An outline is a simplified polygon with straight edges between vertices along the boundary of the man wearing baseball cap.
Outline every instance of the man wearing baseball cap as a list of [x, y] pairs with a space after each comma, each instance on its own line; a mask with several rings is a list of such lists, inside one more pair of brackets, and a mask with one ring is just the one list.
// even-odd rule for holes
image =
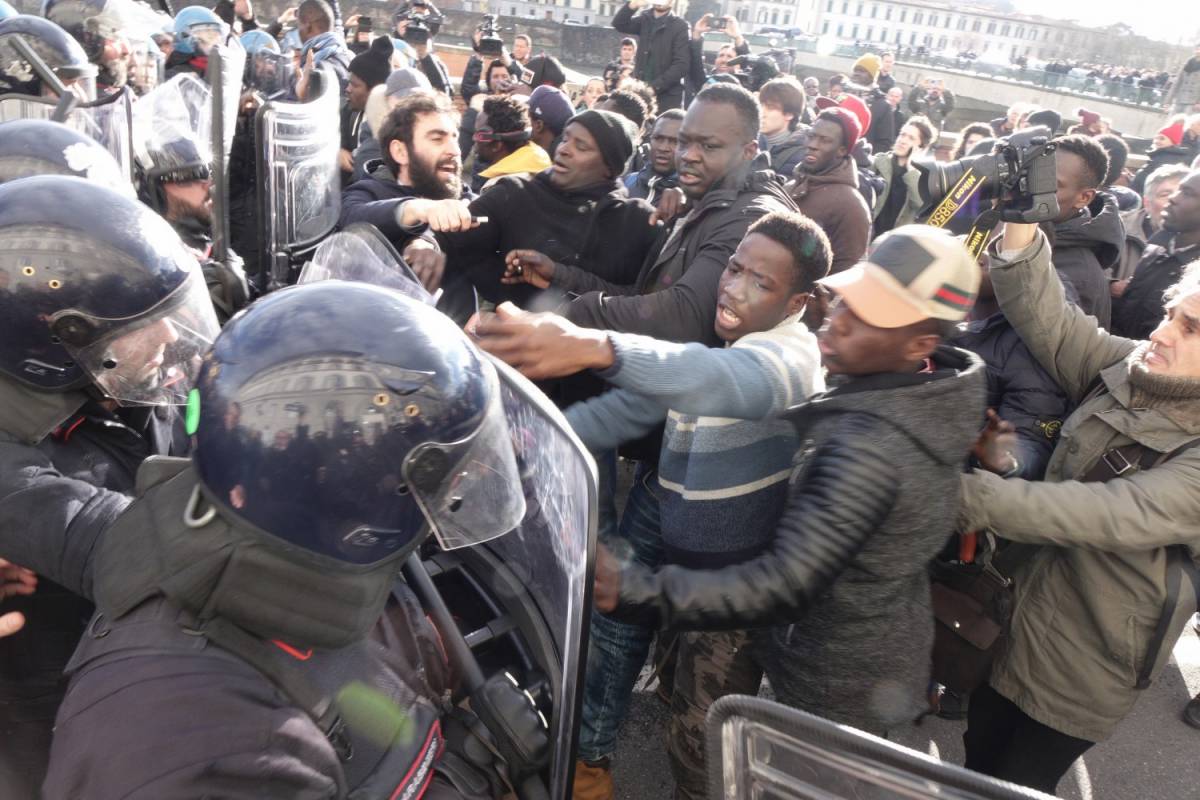
[[861, 259], [869, 242], [871, 219], [870, 211], [858, 187], [858, 170], [850, 153], [869, 125], [870, 115], [859, 98], [845, 97], [842, 105], [826, 98], [818, 98], [817, 105], [822, 108], [809, 133], [807, 153], [795, 172], [795, 180], [789, 187], [789, 192], [801, 212], [818, 223], [829, 239], [833, 250], [833, 273], [847, 269]]
[[529, 112], [532, 128], [532, 141], [552, 156], [558, 140], [562, 133], [567, 122], [575, 113], [569, 97], [561, 89], [551, 86], [537, 86], [529, 96]]
[[[914, 719], [924, 707], [934, 629], [926, 564], [955, 531], [962, 465], [978, 433], [985, 402], [985, 365], [974, 355], [942, 343], [972, 307], [981, 279], [979, 267], [960, 242], [945, 231], [910, 224], [878, 238], [864, 261], [821, 282], [838, 298], [817, 339], [830, 390], [785, 412], [806, 442], [794, 468], [786, 503], [772, 540], [739, 564], [699, 571], [672, 564], [653, 572], [638, 562], [622, 563], [601, 547], [597, 561], [595, 595], [596, 608], [620, 619], [675, 630], [758, 629], [752, 645], [780, 701], [879, 735]], [[752, 413], [738, 398], [713, 409], [712, 398], [754, 394], [715, 384], [694, 402], [705, 403], [704, 413], [733, 418]], [[693, 352], [681, 347], [664, 356], [663, 369], [686, 369]], [[621, 360], [637, 356], [621, 348]]]

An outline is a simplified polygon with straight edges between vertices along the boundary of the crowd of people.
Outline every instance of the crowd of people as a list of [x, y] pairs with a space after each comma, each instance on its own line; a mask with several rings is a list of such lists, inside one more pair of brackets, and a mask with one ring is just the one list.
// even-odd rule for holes
[[[605, 73], [573, 87], [561, 62], [523, 33], [506, 42], [482, 24], [462, 76], [452, 76], [434, 47], [442, 16], [428, 0], [405, 1], [385, 29], [315, 0], [263, 22], [246, 0], [158, 15], [133, 0], [47, 0], [42, 18], [12, 13], [1, 3], [0, 82], [0, 511], [0, 794], [6, 797], [494, 797], [514, 788], [537, 748], [470, 733], [479, 720], [527, 744], [545, 726], [505, 681], [472, 698], [474, 724], [449, 707], [448, 651], [400, 566], [430, 534], [451, 548], [511, 532], [536, 502], [517, 476], [537, 445], [502, 427], [501, 396], [509, 366], [536, 382], [596, 463], [598, 536], [573, 788], [575, 800], [612, 798], [613, 755], [639, 674], [651, 659], [671, 718], [665, 736], [677, 798], [708, 797], [704, 715], [721, 695], [758, 693], [765, 677], [778, 701], [882, 737], [930, 712], [965, 721], [966, 768], [1052, 794], [1075, 760], [1109, 736], [1166, 665], [1200, 597], [1200, 194], [1200, 115], [1194, 106], [1164, 120], [1142, 169], [1129, 170], [1130, 145], [1097, 114], [1081, 107], [1077, 123], [1030, 104], [963, 125], [951, 91], [936, 80], [900, 86], [893, 53], [867, 53], [824, 85], [752, 52], [733, 18], [706, 14], [690, 26], [667, 0], [628, 0], [611, 23], [625, 37]], [[266, 102], [299, 106], [338, 95], [337, 230], [368, 232], [400, 259], [383, 288], [331, 281], [303, 285], [262, 251], [255, 114]], [[208, 95], [218, 47], [247, 53], [231, 149], [167, 99]], [[985, 187], [947, 216], [931, 170], [979, 165], [1002, 152], [1022, 179]], [[73, 124], [120, 98], [132, 107], [131, 144]], [[994, 583], [986, 604], [953, 589], [946, 574]], [[498, 781], [477, 774], [492, 753], [507, 765]], [[619, 505], [619, 463], [634, 475]], [[717, 32], [730, 41], [709, 55], [703, 42]], [[1200, 729], [1200, 697], [1181, 711]]]

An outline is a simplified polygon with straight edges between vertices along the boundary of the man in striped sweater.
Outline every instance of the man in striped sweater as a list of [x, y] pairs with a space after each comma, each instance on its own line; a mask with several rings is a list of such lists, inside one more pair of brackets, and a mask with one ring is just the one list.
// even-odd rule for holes
[[[666, 418], [666, 428], [654, 491], [660, 503], [663, 544], [667, 562], [695, 569], [716, 569], [754, 557], [772, 537], [788, 493], [788, 480], [799, 441], [794, 426], [775, 415], [825, 389], [815, 337], [799, 319], [816, 281], [828, 273], [832, 257], [827, 237], [814, 222], [794, 212], [774, 212], [750, 226], [721, 276], [714, 329], [730, 350], [711, 350], [699, 344], [673, 344], [631, 334], [609, 333], [615, 352], [631, 354], [619, 368], [638, 371], [638, 379], [621, 381], [637, 390], [618, 389], [567, 409], [567, 417], [582, 440], [593, 452], [608, 449], [646, 434]], [[704, 719], [708, 706], [725, 693], [756, 693], [764, 671], [750, 653], [748, 631], [689, 632], [680, 637], [668, 746], [680, 798], [705, 798]], [[697, 411], [697, 399], [717, 386], [732, 386], [761, 412], [746, 421], [670, 410], [678, 401]], [[666, 351], [694, 350], [686, 370], [652, 356], [660, 348]], [[729, 397], [712, 397], [714, 408], [729, 401]]]

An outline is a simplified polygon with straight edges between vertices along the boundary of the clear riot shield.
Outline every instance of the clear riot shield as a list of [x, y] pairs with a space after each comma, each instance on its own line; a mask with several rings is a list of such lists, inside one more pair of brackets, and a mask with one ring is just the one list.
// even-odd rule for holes
[[[497, 368], [507, 429], [523, 490], [526, 511], [518, 527], [479, 545], [435, 553], [425, 564], [446, 602], [453, 610], [465, 639], [486, 675], [506, 670], [530, 694], [549, 725], [552, 758], [544, 778], [552, 800], [569, 800], [578, 735], [596, 536], [597, 480], [595, 463], [559, 411], [540, 390], [514, 370], [485, 354]], [[353, 225], [324, 241], [300, 276], [302, 284], [325, 279], [361, 281], [383, 286], [431, 304], [433, 300], [379, 232], [370, 225]]]
[[301, 103], [270, 99], [257, 110], [255, 125], [259, 192], [260, 264], [270, 267], [270, 288], [279, 288], [290, 283], [293, 259], [328, 234], [336, 224], [340, 213], [341, 179], [337, 161], [340, 138], [339, 85], [331, 69], [322, 66], [315, 74], [309, 89], [309, 101]]
[[[133, 160], [132, 153], [133, 131], [133, 93], [127, 88], [95, 101], [75, 104], [62, 123], [94, 139], [112, 154], [124, 173], [133, 181]], [[9, 94], [0, 96], [0, 122], [22, 119], [53, 119], [58, 103], [58, 98]]]
[[246, 57], [246, 53], [237, 39], [230, 37], [227, 42], [212, 46], [208, 55], [207, 80], [212, 92], [211, 135], [212, 151], [213, 207], [212, 219], [213, 259], [222, 263], [229, 261], [229, 161], [238, 114]]
[[721, 698], [711, 707], [706, 721], [710, 800], [913, 800], [920, 797], [944, 800], [1054, 800], [1049, 796], [1032, 789], [1002, 782], [862, 732], [778, 703], [755, 697], [732, 695]]
[[326, 238], [317, 248], [310, 261], [305, 264], [300, 274], [298, 284], [306, 284], [328, 279], [336, 279], [367, 283], [392, 289], [428, 305], [436, 305], [434, 298], [421, 284], [416, 276], [391, 244], [372, 224], [356, 223]]
[[249, 67], [246, 78], [247, 87], [262, 96], [264, 100], [284, 99], [289, 95], [297, 77], [295, 63], [291, 53], [276, 53], [263, 49], [249, 56]]

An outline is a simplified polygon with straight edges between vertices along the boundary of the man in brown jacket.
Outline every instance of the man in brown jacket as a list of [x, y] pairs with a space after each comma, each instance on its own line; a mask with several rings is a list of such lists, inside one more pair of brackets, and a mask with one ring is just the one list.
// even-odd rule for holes
[[825, 231], [833, 251], [832, 272], [836, 273], [858, 263], [864, 256], [870, 239], [871, 221], [870, 211], [858, 189], [857, 171], [850, 153], [863, 132], [859, 119], [847, 109], [839, 107], [824, 110], [818, 116], [809, 134], [807, 154], [795, 172], [795, 180], [788, 188], [801, 213], [812, 219]]

